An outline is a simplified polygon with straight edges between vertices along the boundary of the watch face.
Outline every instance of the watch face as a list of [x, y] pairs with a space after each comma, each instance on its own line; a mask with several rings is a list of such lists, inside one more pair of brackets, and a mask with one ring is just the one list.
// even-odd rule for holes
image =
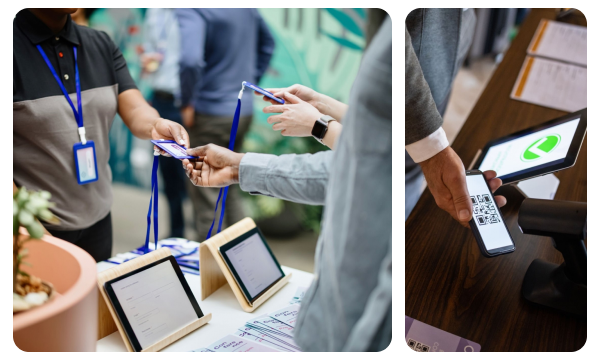
[[313, 127], [311, 134], [316, 138], [321, 140], [324, 136], [327, 128], [327, 123], [321, 120], [322, 119], [317, 119]]

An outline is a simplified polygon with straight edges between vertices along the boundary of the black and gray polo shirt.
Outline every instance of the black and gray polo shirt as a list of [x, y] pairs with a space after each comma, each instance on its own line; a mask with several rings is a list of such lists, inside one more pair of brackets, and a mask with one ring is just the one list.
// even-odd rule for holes
[[[118, 96], [121, 92], [137, 88], [127, 69], [127, 64], [120, 51], [105, 33], [74, 24], [69, 15], [66, 25], [57, 36], [41, 21], [25, 8], [17, 14], [13, 23], [13, 180], [18, 187], [25, 186], [31, 190], [48, 190], [57, 206], [52, 210], [60, 220], [60, 224], [46, 227], [56, 230], [75, 230], [87, 228], [105, 217], [109, 212], [112, 204], [111, 173], [108, 163], [110, 154], [109, 139], [109, 130], [117, 112]], [[37, 43], [41, 46], [61, 79], [75, 106], [77, 106], [73, 45], [77, 47], [84, 124], [86, 131], [86, 139], [94, 141], [96, 148], [98, 181], [83, 185], [78, 185], [73, 150], [73, 145], [79, 142], [78, 127], [73, 113], [56, 80], [36, 47]]]

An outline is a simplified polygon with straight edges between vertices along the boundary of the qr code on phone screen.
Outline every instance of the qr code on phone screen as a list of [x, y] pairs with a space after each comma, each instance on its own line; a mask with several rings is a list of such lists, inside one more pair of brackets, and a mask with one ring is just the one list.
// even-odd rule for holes
[[473, 203], [473, 216], [478, 225], [480, 226], [498, 223], [500, 222], [500, 219], [491, 196], [488, 194], [470, 196]]

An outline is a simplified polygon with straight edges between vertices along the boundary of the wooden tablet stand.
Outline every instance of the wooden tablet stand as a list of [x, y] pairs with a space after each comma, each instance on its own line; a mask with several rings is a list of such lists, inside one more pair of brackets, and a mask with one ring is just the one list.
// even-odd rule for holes
[[204, 300], [227, 282], [230, 286], [242, 309], [247, 312], [252, 312], [262, 304], [287, 283], [292, 275], [291, 273], [283, 277], [273, 286], [251, 304], [249, 304], [226, 264], [219, 253], [219, 247], [237, 238], [241, 235], [257, 227], [251, 218], [245, 218], [214, 236], [200, 244], [199, 250], [200, 262], [201, 294], [201, 299]]
[[[99, 314], [98, 322], [100, 339], [118, 330], [129, 352], [133, 352], [134, 350], [119, 320], [107, 295], [104, 288], [104, 284], [108, 281], [166, 257], [170, 256], [172, 252], [167, 248], [161, 248], [159, 249], [106, 270], [98, 274], [98, 278], [97, 282], [101, 299], [99, 299]], [[195, 330], [209, 322], [213, 315], [209, 313], [171, 334], [147, 348], [142, 350], [142, 352], [155, 352], [160, 350]]]

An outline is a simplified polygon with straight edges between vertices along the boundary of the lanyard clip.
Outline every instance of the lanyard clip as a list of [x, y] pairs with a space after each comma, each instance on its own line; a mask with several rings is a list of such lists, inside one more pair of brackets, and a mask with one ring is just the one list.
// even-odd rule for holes
[[246, 81], [242, 82], [242, 87], [238, 95], [238, 99], [242, 100], [240, 99], [242, 99], [243, 91], [244, 91], [246, 82], [244, 82]]
[[86, 136], [86, 132], [84, 127], [79, 127], [78, 129], [80, 140], [83, 146], [84, 145], [87, 143]]

